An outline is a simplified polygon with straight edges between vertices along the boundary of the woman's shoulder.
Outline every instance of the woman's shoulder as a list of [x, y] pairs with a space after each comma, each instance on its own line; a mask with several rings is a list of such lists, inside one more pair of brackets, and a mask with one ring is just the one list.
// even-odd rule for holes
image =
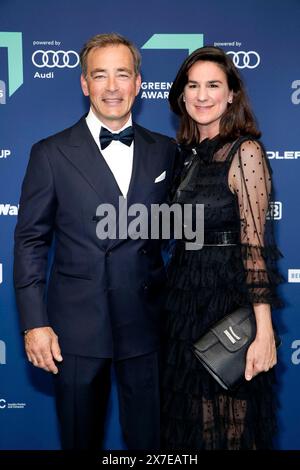
[[260, 152], [263, 148], [263, 145], [261, 141], [258, 138], [250, 136], [242, 136], [244, 137], [240, 138], [240, 148], [241, 146], [244, 150], [245, 151], [251, 151], [260, 150]]
[[241, 139], [234, 152], [231, 159], [231, 167], [235, 169], [239, 168], [243, 172], [248, 172], [257, 173], [261, 171], [265, 171], [267, 169], [270, 175], [272, 174], [272, 170], [263, 144], [257, 137], [247, 136], [247, 138]]
[[236, 139], [233, 143], [231, 149], [232, 156], [239, 156], [239, 158], [255, 158], [261, 157], [265, 154], [265, 150], [262, 142], [256, 137], [249, 135], [245, 135], [247, 136], [242, 136]]

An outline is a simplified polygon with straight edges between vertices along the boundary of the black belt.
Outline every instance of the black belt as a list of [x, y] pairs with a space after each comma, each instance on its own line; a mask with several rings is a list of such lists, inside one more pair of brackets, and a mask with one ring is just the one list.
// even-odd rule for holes
[[204, 233], [204, 245], [235, 245], [239, 243], [240, 241], [240, 233], [238, 232], [231, 231], [219, 232], [213, 231], [209, 231]]

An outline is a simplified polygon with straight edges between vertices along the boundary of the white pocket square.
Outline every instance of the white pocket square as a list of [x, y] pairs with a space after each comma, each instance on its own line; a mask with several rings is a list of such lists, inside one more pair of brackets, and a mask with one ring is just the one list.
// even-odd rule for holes
[[162, 173], [156, 178], [154, 182], [157, 183], [163, 181], [166, 177], [166, 171], [165, 171]]

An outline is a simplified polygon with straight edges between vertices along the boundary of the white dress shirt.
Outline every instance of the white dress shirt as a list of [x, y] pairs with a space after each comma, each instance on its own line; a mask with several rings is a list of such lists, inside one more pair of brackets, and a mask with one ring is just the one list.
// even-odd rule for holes
[[[101, 149], [100, 142], [100, 133], [101, 127], [104, 127], [113, 133], [117, 133], [104, 124], [95, 116], [95, 115], [91, 108], [86, 118], [86, 123], [99, 149], [110, 169], [118, 185], [123, 196], [126, 197], [128, 192], [132, 173], [134, 142], [130, 145], [130, 147], [118, 141], [113, 141], [103, 150]], [[125, 125], [116, 132], [119, 133], [127, 127], [132, 125], [132, 118], [131, 115]]]

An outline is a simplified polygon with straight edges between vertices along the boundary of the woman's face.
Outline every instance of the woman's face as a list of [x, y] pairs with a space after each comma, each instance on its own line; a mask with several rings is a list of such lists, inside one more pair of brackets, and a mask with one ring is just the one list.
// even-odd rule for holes
[[228, 104], [232, 102], [233, 96], [233, 92], [229, 90], [226, 76], [222, 69], [214, 62], [206, 61], [199, 61], [192, 65], [188, 72], [188, 81], [184, 89], [183, 100], [184, 100], [187, 112], [190, 116], [197, 124], [202, 140], [207, 137], [211, 138], [219, 133], [220, 120], [227, 108]]

